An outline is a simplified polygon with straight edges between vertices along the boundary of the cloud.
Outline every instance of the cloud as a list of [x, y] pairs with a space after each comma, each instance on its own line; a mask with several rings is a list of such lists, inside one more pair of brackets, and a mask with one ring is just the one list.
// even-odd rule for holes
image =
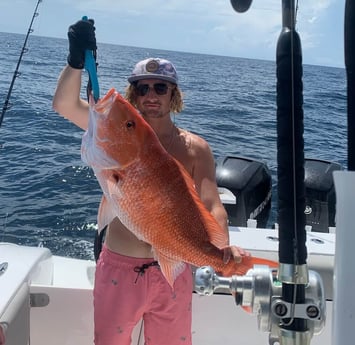
[[[94, 18], [96, 22], [98, 42], [111, 43], [172, 50], [267, 59], [274, 59], [277, 39], [280, 33], [282, 24], [281, 0], [254, 0], [250, 9], [245, 13], [236, 13], [228, 0], [80, 0], [53, 0], [43, 2], [39, 9], [40, 14], [35, 23], [35, 34], [65, 38], [67, 27], [83, 15], [87, 15]], [[330, 39], [341, 35], [341, 19], [333, 23], [334, 11], [341, 7], [345, 0], [314, 0], [299, 2], [297, 17], [297, 29], [300, 33], [304, 50], [314, 55], [320, 47], [327, 47], [331, 44]], [[34, 9], [34, 4], [24, 0], [14, 0], [10, 2], [0, 1], [0, 31], [4, 31], [25, 33]], [[24, 10], [20, 14], [16, 9], [20, 7]]]

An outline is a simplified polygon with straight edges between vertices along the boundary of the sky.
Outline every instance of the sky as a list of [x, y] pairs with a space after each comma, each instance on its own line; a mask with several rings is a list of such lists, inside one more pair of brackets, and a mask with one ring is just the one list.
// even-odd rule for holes
[[[249, 10], [243, 14], [234, 11], [229, 0], [55, 0], [43, 0], [38, 7], [39, 16], [35, 18], [33, 25], [34, 35], [51, 37], [66, 38], [68, 26], [74, 23], [84, 15], [95, 20], [97, 42], [198, 53], [268, 60], [275, 61], [277, 40], [282, 28], [281, 0], [254, 0]], [[344, 67], [344, 51], [343, 36], [345, 0], [299, 0], [296, 28], [301, 38], [304, 64]], [[38, 0], [0, 0], [0, 32], [27, 33]]]

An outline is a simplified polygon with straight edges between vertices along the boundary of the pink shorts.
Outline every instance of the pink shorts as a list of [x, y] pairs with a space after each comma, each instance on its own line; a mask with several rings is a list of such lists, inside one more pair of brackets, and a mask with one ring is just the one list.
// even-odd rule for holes
[[[145, 345], [191, 345], [191, 306], [193, 285], [191, 267], [187, 264], [185, 271], [179, 275], [174, 284], [174, 289], [171, 288], [162, 274], [159, 266], [149, 265], [155, 260], [150, 258], [146, 259], [129, 257], [112, 252], [104, 245], [97, 264], [95, 277], [94, 300], [95, 345], [131, 345], [131, 334], [135, 326], [142, 317], [144, 321]], [[139, 273], [139, 267], [148, 266], [143, 273]]]

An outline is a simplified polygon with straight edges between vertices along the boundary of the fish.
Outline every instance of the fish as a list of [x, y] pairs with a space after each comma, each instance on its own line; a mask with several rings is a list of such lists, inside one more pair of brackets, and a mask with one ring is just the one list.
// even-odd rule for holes
[[255, 265], [266, 265], [277, 268], [277, 262], [250, 256], [242, 257], [242, 261], [238, 263], [231, 259], [226, 263], [224, 259], [224, 249], [229, 247], [229, 237], [202, 202], [195, 188], [193, 180], [182, 164], [169, 154], [161, 144], [155, 132], [135, 108], [113, 88], [96, 103], [90, 99], [90, 111], [88, 128], [82, 138], [81, 152], [82, 160], [93, 169], [103, 193], [98, 213], [98, 228], [101, 229], [116, 217], [139, 239], [151, 245], [154, 257], [159, 262], [162, 273], [172, 287], [176, 278], [185, 268], [186, 263], [196, 267], [211, 266], [215, 271], [223, 276], [243, 275]]

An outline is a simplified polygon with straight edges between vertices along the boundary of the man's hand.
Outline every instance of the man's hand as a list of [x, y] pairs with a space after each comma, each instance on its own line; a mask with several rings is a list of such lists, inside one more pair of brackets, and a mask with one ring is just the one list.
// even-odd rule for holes
[[76, 23], [70, 26], [68, 30], [69, 48], [69, 54], [67, 59], [68, 63], [72, 68], [79, 69], [83, 69], [85, 61], [85, 50], [97, 50], [96, 42], [95, 29], [93, 18], [88, 20], [80, 20]]
[[242, 258], [246, 256], [250, 256], [250, 253], [242, 248], [238, 247], [233, 245], [234, 246], [231, 246], [224, 248], [224, 255], [223, 260], [225, 264], [227, 264], [232, 256], [234, 261], [237, 263], [241, 263], [242, 262]]

